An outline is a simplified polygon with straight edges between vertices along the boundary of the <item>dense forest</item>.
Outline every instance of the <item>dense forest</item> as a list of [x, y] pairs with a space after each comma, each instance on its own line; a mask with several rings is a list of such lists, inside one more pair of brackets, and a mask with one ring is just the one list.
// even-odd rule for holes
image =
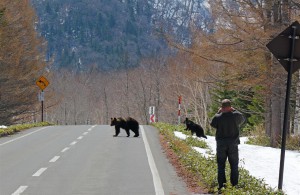
[[[243, 128], [243, 133], [261, 132], [270, 139], [270, 146], [280, 145], [280, 135], [283, 124], [283, 118], [287, 73], [265, 46], [269, 41], [293, 22], [300, 19], [300, 5], [298, 1], [274, 0], [216, 0], [210, 1], [188, 0], [115, 0], [108, 1], [50, 0], [15, 1], [0, 0], [1, 19], [0, 40], [1, 45], [0, 104], [1, 124], [8, 124], [40, 120], [40, 104], [35, 97], [39, 91], [35, 82], [41, 74], [49, 78], [50, 84], [45, 90], [45, 120], [59, 124], [109, 124], [110, 118], [132, 116], [142, 124], [147, 124], [149, 120], [149, 106], [155, 106], [156, 120], [162, 122], [177, 123], [178, 97], [182, 96], [182, 118], [189, 117], [203, 126], [206, 131], [210, 131], [209, 121], [220, 105], [220, 100], [224, 98], [232, 99], [235, 108], [243, 112], [247, 119], [247, 123]], [[298, 70], [293, 76], [290, 106], [289, 135], [300, 134], [300, 76]]]
[[78, 71], [85, 71], [91, 66], [96, 66], [100, 70], [106, 70], [135, 67], [139, 65], [141, 58], [154, 56], [158, 54], [162, 54], [166, 55], [171, 52], [166, 43], [159, 35], [163, 32], [169, 32], [176, 36], [178, 41], [189, 43], [191, 39], [189, 27], [189, 23], [195, 22], [196, 26], [200, 26], [207, 22], [209, 14], [202, 1], [183, 1], [177, 0], [169, 1], [139, 0], [50, 0], [32, 0], [33, 4], [37, 11], [39, 18], [37, 25], [41, 34], [48, 42], [48, 59], [53, 58], [55, 66], [62, 67]]

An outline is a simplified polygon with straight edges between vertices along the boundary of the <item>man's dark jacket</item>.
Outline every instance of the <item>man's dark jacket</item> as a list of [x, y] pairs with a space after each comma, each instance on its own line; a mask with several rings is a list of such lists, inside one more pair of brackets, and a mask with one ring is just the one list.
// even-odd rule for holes
[[219, 142], [227, 142], [231, 143], [234, 142], [238, 144], [240, 143], [239, 138], [239, 130], [241, 125], [245, 122], [245, 118], [243, 116], [239, 111], [235, 110], [230, 112], [225, 112], [217, 114], [213, 117], [211, 124], [211, 126], [217, 129], [216, 132], [216, 141]]

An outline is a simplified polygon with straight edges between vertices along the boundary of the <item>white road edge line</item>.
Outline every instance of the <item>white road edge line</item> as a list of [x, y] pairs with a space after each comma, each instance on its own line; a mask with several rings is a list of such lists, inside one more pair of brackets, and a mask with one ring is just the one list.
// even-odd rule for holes
[[63, 153], [71, 148], [67, 147], [65, 148], [61, 151]]
[[152, 174], [155, 191], [155, 194], [158, 195], [164, 195], [164, 191], [162, 185], [162, 184], [157, 168], [154, 160], [153, 157], [149, 144], [144, 130], [143, 126], [140, 126], [141, 131], [147, 155], [148, 161], [150, 168]]
[[25, 191], [28, 187], [29, 186], [21, 186], [13, 193], [11, 194], [14, 195], [19, 195]]
[[52, 158], [49, 162], [53, 163], [57, 161], [60, 157], [61, 156], [56, 156]]
[[47, 170], [47, 168], [42, 168], [40, 169], [36, 172], [36, 173], [31, 176], [35, 177], [39, 177], [43, 172]]
[[15, 141], [30, 135], [34, 133], [38, 132], [46, 128], [47, 128], [49, 127], [44, 127], [42, 128], [27, 134], [14, 139], [8, 141], [1, 144], [0, 145], [1, 146], [2, 146]]

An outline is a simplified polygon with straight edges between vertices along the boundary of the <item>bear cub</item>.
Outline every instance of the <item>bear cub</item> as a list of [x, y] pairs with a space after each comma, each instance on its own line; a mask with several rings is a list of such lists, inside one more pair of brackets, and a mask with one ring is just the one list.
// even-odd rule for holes
[[204, 131], [202, 127], [199, 125], [195, 123], [187, 118], [186, 118], [184, 122], [186, 125], [186, 129], [184, 130], [190, 130], [193, 136], [195, 132], [196, 134], [197, 137], [202, 137], [206, 139], [207, 139], [207, 136], [204, 135]]
[[134, 119], [130, 117], [128, 117], [125, 119], [120, 117], [118, 118], [111, 118], [111, 122], [110, 126], [115, 126], [115, 135], [112, 136], [116, 137], [118, 136], [120, 132], [120, 128], [125, 129], [126, 133], [127, 133], [127, 137], [131, 136], [130, 135], [130, 130], [134, 132], [135, 133], [134, 137], [138, 137], [139, 135], [139, 123]]

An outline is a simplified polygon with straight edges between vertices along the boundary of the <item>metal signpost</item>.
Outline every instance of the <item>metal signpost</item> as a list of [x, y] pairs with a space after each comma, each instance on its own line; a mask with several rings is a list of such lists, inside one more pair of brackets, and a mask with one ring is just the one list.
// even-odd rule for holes
[[267, 47], [282, 65], [288, 73], [286, 93], [285, 107], [284, 120], [282, 135], [281, 152], [280, 166], [279, 175], [278, 189], [282, 190], [283, 179], [284, 163], [285, 155], [286, 137], [287, 131], [289, 124], [289, 105], [291, 85], [292, 78], [292, 74], [297, 71], [300, 67], [300, 29], [300, 25], [297, 21], [293, 23], [286, 29], [276, 37], [272, 41], [267, 44]]
[[41, 101], [41, 111], [42, 109], [41, 118], [41, 122], [45, 121], [44, 120], [43, 117], [44, 113], [43, 115], [44, 105], [44, 92], [43, 90], [49, 85], [49, 81], [43, 76], [42, 76], [36, 81], [36, 85], [41, 89], [41, 92], [39, 94], [39, 101]]

